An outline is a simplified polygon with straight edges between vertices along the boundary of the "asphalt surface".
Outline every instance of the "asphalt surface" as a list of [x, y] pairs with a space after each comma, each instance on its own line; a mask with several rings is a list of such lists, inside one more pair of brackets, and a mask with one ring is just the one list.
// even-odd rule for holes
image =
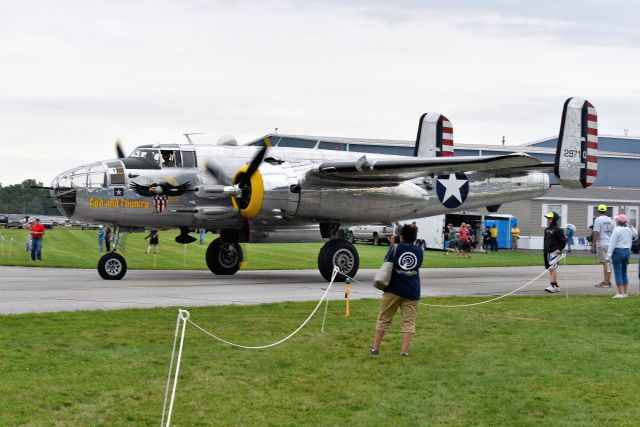
[[[128, 308], [179, 307], [238, 304], [254, 304], [287, 301], [318, 301], [329, 285], [316, 270], [242, 271], [233, 276], [216, 276], [207, 271], [129, 271], [122, 281], [106, 281], [101, 279], [95, 270], [77, 269], [57, 269], [33, 267], [0, 267], [0, 314], [86, 310], [107, 310]], [[517, 289], [544, 272], [543, 267], [502, 267], [494, 268], [421, 269], [423, 302], [429, 302], [429, 296], [491, 296], [502, 295]], [[602, 278], [601, 265], [588, 266], [561, 266], [558, 272], [562, 293], [551, 295], [543, 291], [548, 284], [548, 273], [514, 295], [537, 295], [556, 298], [582, 294], [601, 295], [615, 295], [615, 286], [610, 289], [593, 288]], [[359, 270], [352, 287], [351, 299], [379, 297], [380, 292], [370, 286], [375, 270]], [[630, 294], [638, 295], [638, 264], [630, 265]], [[344, 283], [335, 283], [328, 296], [334, 300], [344, 298]]]

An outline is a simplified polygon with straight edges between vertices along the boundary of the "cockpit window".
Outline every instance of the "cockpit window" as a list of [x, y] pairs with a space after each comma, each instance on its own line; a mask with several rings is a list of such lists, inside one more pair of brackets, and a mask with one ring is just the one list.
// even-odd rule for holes
[[160, 166], [160, 153], [157, 149], [149, 148], [138, 148], [127, 157], [136, 158], [141, 160], [151, 166], [156, 167]]
[[79, 188], [86, 187], [87, 183], [87, 169], [83, 167], [76, 169], [72, 171], [71, 176], [71, 187]]
[[87, 183], [89, 187], [94, 188], [107, 187], [107, 178], [106, 169], [101, 163], [96, 165], [92, 165], [89, 170], [88, 180]]

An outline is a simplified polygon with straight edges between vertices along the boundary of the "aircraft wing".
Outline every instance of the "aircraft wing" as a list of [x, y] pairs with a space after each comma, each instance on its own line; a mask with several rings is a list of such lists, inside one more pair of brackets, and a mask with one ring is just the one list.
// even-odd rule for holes
[[468, 156], [454, 157], [420, 158], [413, 157], [401, 158], [369, 160], [364, 156], [356, 160], [345, 160], [328, 161], [321, 164], [316, 168], [308, 171], [307, 178], [315, 182], [356, 185], [363, 186], [372, 185], [390, 185], [416, 178], [458, 172], [485, 171], [497, 170], [516, 171], [536, 170], [542, 166], [541, 161], [523, 153], [515, 153], [506, 155], [492, 156]]

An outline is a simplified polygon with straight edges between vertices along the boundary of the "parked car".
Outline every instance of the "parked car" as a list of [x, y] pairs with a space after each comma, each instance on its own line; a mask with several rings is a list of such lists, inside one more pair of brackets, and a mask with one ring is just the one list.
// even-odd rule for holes
[[70, 226], [70, 223], [65, 216], [52, 216], [51, 218], [54, 226], [66, 226], [68, 223]]
[[7, 214], [9, 215], [5, 215], [7, 220], [3, 220], [5, 228], [18, 228], [23, 226], [25, 222], [25, 219], [23, 215], [15, 214]]
[[373, 225], [353, 226], [349, 228], [348, 234], [348, 238], [351, 243], [355, 243], [357, 241], [370, 241], [376, 246], [384, 242], [388, 243], [390, 237], [396, 234], [396, 226], [389, 224], [385, 225]]

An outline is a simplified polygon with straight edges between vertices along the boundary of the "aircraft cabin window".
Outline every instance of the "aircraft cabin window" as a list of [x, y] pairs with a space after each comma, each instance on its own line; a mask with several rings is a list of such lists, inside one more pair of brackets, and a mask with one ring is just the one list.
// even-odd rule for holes
[[142, 148], [138, 148], [128, 157], [133, 158], [137, 158], [152, 166], [156, 167], [160, 165], [160, 154], [157, 149]]
[[182, 166], [186, 168], [192, 168], [197, 166], [196, 163], [195, 152], [191, 151], [184, 151], [180, 154], [182, 154]]
[[181, 163], [181, 160], [179, 155], [179, 151], [169, 150], [161, 150], [162, 163], [162, 167], [179, 167]]

